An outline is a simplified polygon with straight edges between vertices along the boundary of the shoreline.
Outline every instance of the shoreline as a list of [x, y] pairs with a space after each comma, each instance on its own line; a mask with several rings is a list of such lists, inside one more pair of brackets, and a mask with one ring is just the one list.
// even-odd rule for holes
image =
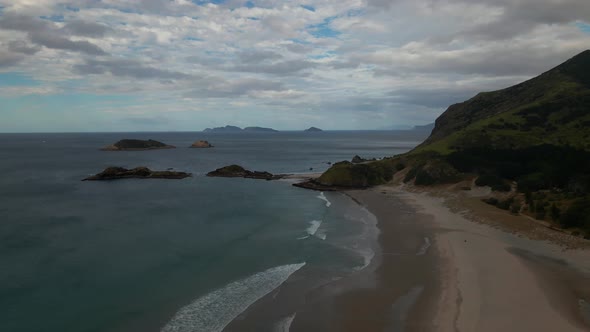
[[[500, 224], [495, 214], [491, 220], [486, 206], [461, 205], [455, 192], [447, 191], [423, 190], [396, 185], [385, 185], [364, 190], [338, 191], [350, 199], [351, 203], [366, 209], [375, 216], [378, 235], [374, 245], [375, 254], [368, 266], [342, 278], [314, 286], [305, 280], [313, 271], [301, 271], [290, 277], [285, 283], [256, 303], [228, 326], [228, 331], [240, 330], [246, 321], [259, 321], [265, 317], [263, 307], [272, 309], [287, 319], [290, 332], [309, 331], [590, 331], [590, 250], [564, 249], [564, 243], [551, 238], [543, 237], [533, 229], [512, 230]], [[306, 284], [312, 287], [303, 292], [301, 286]], [[276, 296], [283, 298], [273, 305]], [[529, 221], [540, 228], [545, 226]]]
[[371, 205], [400, 199], [413, 208], [418, 218], [423, 214], [431, 217], [432, 222], [429, 226], [434, 234], [432, 252], [436, 263], [430, 266], [431, 273], [437, 274], [436, 286], [429, 295], [425, 292], [411, 309], [407, 322], [411, 324], [413, 317], [430, 317], [434, 324], [424, 329], [435, 331], [585, 331], [590, 329], [590, 319], [588, 305], [590, 298], [590, 252], [586, 250], [565, 250], [557, 244], [537, 240], [538, 234], [529, 238], [522, 232], [509, 232], [493, 223], [486, 224], [485, 213], [472, 206], [467, 207], [457, 203], [449, 193], [433, 197], [427, 192], [418, 192], [399, 186], [386, 185], [366, 190], [375, 193], [370, 196], [367, 208], [381, 220], [388, 216], [371, 209]]

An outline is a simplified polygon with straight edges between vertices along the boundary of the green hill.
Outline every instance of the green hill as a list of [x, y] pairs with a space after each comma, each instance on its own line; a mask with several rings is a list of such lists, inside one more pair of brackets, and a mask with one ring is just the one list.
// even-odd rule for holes
[[590, 151], [590, 50], [587, 50], [546, 73], [520, 84], [498, 91], [480, 93], [468, 101], [450, 106], [436, 121], [435, 126], [430, 137], [413, 152], [434, 151], [444, 155], [456, 151], [483, 146], [498, 149], [510, 148], [514, 149], [544, 144], [559, 146], [569, 146]]
[[365, 187], [389, 182], [397, 171], [404, 171], [404, 182], [411, 182], [417, 185], [429, 185], [456, 182], [466, 178], [476, 178], [475, 184], [479, 186], [490, 186], [492, 190], [510, 192], [508, 199], [500, 202], [496, 197], [490, 198], [489, 203], [516, 213], [523, 212], [540, 219], [550, 219], [563, 227], [581, 231], [590, 238], [590, 50], [583, 52], [562, 64], [530, 80], [499, 91], [481, 93], [464, 102], [450, 106], [436, 121], [431, 134], [423, 143], [407, 154], [361, 164], [341, 163], [335, 165], [314, 181], [313, 185], [343, 188]]

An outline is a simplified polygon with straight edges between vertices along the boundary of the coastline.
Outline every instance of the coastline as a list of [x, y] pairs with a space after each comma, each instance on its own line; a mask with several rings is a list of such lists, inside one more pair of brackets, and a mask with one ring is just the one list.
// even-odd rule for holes
[[[563, 235], [522, 217], [519, 221], [529, 226], [502, 225], [502, 215], [490, 215], [486, 205], [461, 204], [464, 193], [433, 188], [421, 189], [396, 185], [386, 185], [363, 190], [349, 190], [339, 192], [351, 198], [351, 203], [363, 207], [375, 217], [378, 236], [374, 241], [375, 255], [368, 266], [342, 278], [331, 279], [326, 276], [320, 285], [309, 282], [317, 272], [306, 268], [292, 275], [285, 283], [243, 312], [224, 331], [260, 330], [270, 320], [284, 324], [272, 331], [530, 331], [590, 331], [590, 251], [583, 249], [567, 249]], [[539, 229], [558, 234], [557, 238], [548, 236]], [[512, 218], [507, 218], [509, 223], [516, 224]]]
[[[511, 232], [505, 227], [500, 227], [497, 220], [492, 220], [479, 207], [461, 205], [452, 193], [419, 191], [401, 186], [386, 185], [362, 191], [350, 191], [346, 193], [365, 206], [379, 219], [379, 227], [382, 233], [380, 240], [383, 256], [387, 255], [394, 235], [389, 233], [401, 227], [390, 224], [404, 222], [393, 217], [395, 202], [400, 200], [416, 212], [414, 222], [422, 226], [422, 231], [432, 235], [432, 248], [425, 253], [424, 271], [430, 276], [416, 275], [418, 269], [413, 271], [402, 266], [400, 262], [383, 260], [376, 272], [376, 277], [386, 277], [387, 264], [392, 264], [398, 272], [396, 283], [407, 278], [413, 278], [426, 284], [414, 303], [407, 306], [408, 313], [403, 322], [405, 328], [394, 330], [419, 331], [588, 331], [590, 320], [588, 305], [590, 301], [590, 252], [586, 250], [565, 250], [563, 244], [550, 238], [542, 238], [535, 228]], [[384, 284], [380, 292], [389, 291]], [[419, 260], [414, 256], [414, 264], [419, 265]], [[405, 233], [412, 239], [416, 234]], [[396, 301], [403, 300], [403, 296], [398, 296]], [[422, 322], [433, 322], [429, 326]]]

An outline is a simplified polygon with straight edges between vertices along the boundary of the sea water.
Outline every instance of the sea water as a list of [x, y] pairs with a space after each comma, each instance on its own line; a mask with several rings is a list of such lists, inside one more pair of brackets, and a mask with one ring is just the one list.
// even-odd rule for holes
[[[205, 177], [207, 172], [229, 164], [239, 164], [249, 169], [277, 173], [319, 172], [329, 168], [328, 163], [349, 159], [357, 153], [365, 158], [389, 156], [407, 151], [420, 142], [424, 136], [385, 132], [336, 132], [310, 133], [295, 132], [235, 134], [185, 133], [0, 134], [0, 331], [22, 332], [43, 331], [219, 331], [250, 305], [305, 269], [321, 269], [338, 277], [366, 266], [372, 257], [369, 235], [374, 224], [369, 214], [342, 194], [315, 192], [293, 187], [288, 181], [270, 181], [247, 179]], [[193, 177], [181, 180], [145, 180], [133, 179], [99, 182], [81, 182], [83, 178], [101, 171], [108, 166], [146, 166], [156, 170], [172, 169], [191, 172]], [[168, 150], [114, 152], [98, 151], [100, 147], [111, 144], [122, 138], [155, 139], [178, 147]], [[210, 149], [189, 149], [190, 143], [200, 139], [208, 139], [215, 147]], [[295, 313], [274, 324], [285, 330], [295, 317]]]

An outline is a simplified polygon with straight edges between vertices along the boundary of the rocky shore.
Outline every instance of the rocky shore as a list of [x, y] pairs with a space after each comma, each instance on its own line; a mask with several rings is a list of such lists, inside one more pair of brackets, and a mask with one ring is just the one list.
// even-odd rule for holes
[[146, 167], [137, 167], [132, 169], [128, 169], [121, 167], [108, 167], [102, 172], [84, 179], [81, 181], [95, 181], [106, 180], [127, 179], [131, 178], [150, 179], [181, 179], [192, 176], [190, 173], [173, 171], [153, 171]]

